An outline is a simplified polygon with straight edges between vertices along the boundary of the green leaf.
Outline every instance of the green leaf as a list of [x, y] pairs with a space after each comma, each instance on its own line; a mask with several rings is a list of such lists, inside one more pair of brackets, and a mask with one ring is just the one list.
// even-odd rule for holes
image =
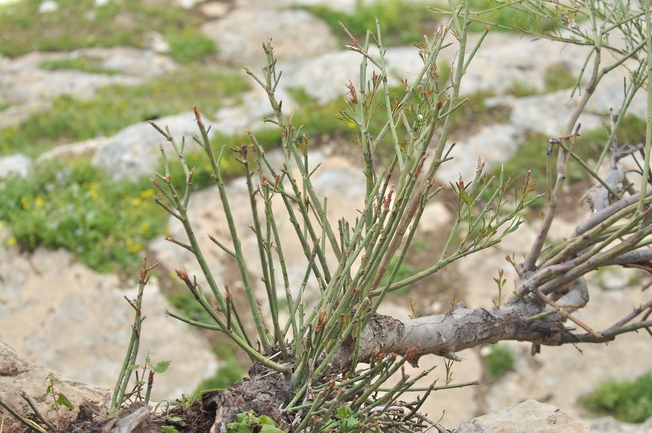
[[49, 373], [45, 380], [47, 381], [49, 380], [53, 386], [55, 384], [61, 385], [63, 383], [55, 377], [53, 373]]
[[268, 425], [263, 425], [261, 429], [260, 428], [260, 433], [284, 433], [283, 430], [280, 429], [274, 426]]
[[348, 417], [348, 418], [342, 420], [342, 424], [344, 429], [344, 431], [348, 431], [352, 430], [357, 427], [360, 423], [357, 419], [352, 417]]
[[251, 433], [251, 428], [247, 425], [240, 422], [233, 422], [235, 423], [230, 423], [227, 425], [227, 429], [229, 433]]
[[260, 424], [267, 425], [275, 426], [276, 424], [274, 420], [269, 417], [265, 415], [263, 415], [258, 418], [258, 421]]
[[178, 416], [170, 416], [166, 418], [166, 422], [171, 423], [169, 424], [173, 424], [183, 427], [187, 426], [184, 420], [184, 419]]
[[70, 410], [74, 410], [74, 406], [66, 396], [62, 393], [57, 393], [57, 403], [66, 407]]
[[160, 373], [164, 373], [168, 368], [171, 362], [172, 361], [160, 361], [162, 362], [158, 362], [155, 366], [152, 366], [153, 371], [160, 374]]
[[172, 426], [162, 426], [161, 428], [161, 432], [164, 433], [178, 433], [178, 430]]
[[340, 406], [336, 411], [336, 417], [341, 420], [343, 420], [347, 418], [352, 417], [353, 413], [349, 406]]

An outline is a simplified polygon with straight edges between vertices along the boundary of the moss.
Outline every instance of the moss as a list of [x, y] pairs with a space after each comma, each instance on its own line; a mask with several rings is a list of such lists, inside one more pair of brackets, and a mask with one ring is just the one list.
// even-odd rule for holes
[[193, 30], [186, 30], [182, 32], [170, 35], [167, 39], [170, 49], [171, 56], [177, 61], [181, 63], [187, 64], [197, 60], [200, 60], [217, 53], [217, 48], [214, 43], [213, 40], [201, 34], [197, 33]]

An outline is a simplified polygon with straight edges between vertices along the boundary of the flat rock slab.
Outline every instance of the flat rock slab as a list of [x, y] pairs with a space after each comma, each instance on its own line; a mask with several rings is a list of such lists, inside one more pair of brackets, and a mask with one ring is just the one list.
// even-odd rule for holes
[[304, 10], [278, 10], [259, 8], [242, 8], [234, 11], [222, 19], [209, 22], [203, 25], [201, 29], [204, 34], [215, 41], [219, 51], [218, 58], [222, 61], [238, 66], [243, 65], [264, 64], [266, 57], [261, 47], [266, 40], [271, 37], [273, 41], [274, 51], [278, 59], [285, 60], [291, 60], [311, 58], [338, 48], [336, 39], [332, 34], [330, 28], [325, 22]]
[[534, 400], [528, 400], [518, 405], [505, 408], [499, 411], [464, 422], [457, 428], [457, 433], [520, 433], [524, 432], [533, 433], [592, 433], [587, 427], [575, 421], [556, 407], [540, 403]]
[[[59, 419], [62, 424], [66, 424], [77, 416], [79, 404], [85, 401], [98, 406], [102, 405], [111, 390], [104, 388], [96, 388], [66, 377], [55, 371], [37, 365], [19, 356], [13, 348], [0, 341], [0, 399], [19, 413], [23, 414], [32, 413], [27, 403], [20, 395], [24, 393], [32, 399], [38, 411], [54, 423], [55, 415], [49, 410], [52, 396], [46, 395], [47, 386], [46, 379], [51, 373], [60, 383], [55, 386], [55, 391], [64, 394], [75, 407], [72, 412], [65, 409], [59, 410]], [[4, 409], [0, 408], [0, 413], [4, 414]], [[8, 431], [13, 431], [10, 427]]]
[[[65, 375], [95, 386], [112, 388], [115, 384], [129, 343], [134, 312], [123, 297], [135, 299], [136, 291], [132, 286], [127, 290], [116, 276], [99, 274], [74, 260], [71, 254], [63, 250], [51, 251], [39, 247], [33, 254], [21, 254], [16, 247], [1, 246], [0, 251], [0, 340], [14, 348], [18, 354], [36, 363], [47, 366]], [[213, 375], [218, 367], [218, 363], [207, 342], [188, 326], [165, 316], [165, 309], [170, 307], [158, 289], [156, 281], [152, 280], [145, 290], [142, 313], [146, 316], [143, 326], [138, 362], [142, 364], [149, 350], [153, 362], [172, 360], [168, 372], [156, 376], [152, 396], [154, 400], [179, 398], [183, 393], [192, 393], [200, 381]]]
[[[18, 124], [26, 119], [34, 112], [47, 110], [51, 99], [64, 94], [83, 99], [92, 97], [100, 87], [114, 84], [123, 85], [136, 85], [146, 80], [174, 70], [177, 64], [168, 57], [157, 54], [150, 50], [144, 50], [128, 47], [115, 47], [111, 48], [91, 48], [65, 52], [50, 53], [34, 52], [12, 59], [0, 56], [0, 103], [14, 104], [0, 112], [0, 129]], [[74, 60], [76, 59], [87, 60], [115, 74], [101, 73], [92, 73], [75, 70], [58, 69], [54, 70], [41, 69], [42, 62], [49, 61]]]

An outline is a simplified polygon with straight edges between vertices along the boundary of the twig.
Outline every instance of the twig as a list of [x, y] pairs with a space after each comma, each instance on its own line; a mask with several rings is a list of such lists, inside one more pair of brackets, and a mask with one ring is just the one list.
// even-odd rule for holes
[[[576, 139], [579, 134], [581, 124], [577, 124], [575, 131], [572, 136], [571, 146], [569, 148], [570, 152], [566, 152], [560, 147], [559, 152], [557, 166], [557, 180], [551, 196], [548, 201], [548, 207], [545, 216], [534, 243], [523, 265], [524, 272], [528, 273], [535, 269], [536, 261], [539, 257], [553, 220], [555, 216], [559, 195], [561, 192], [566, 177], [565, 172]], [[565, 137], [563, 141], [568, 140]]]
[[643, 312], [648, 309], [652, 309], [652, 300], [642, 306], [634, 308], [632, 312], [619, 321], [605, 330], [605, 333], [607, 333], [622, 327], [639, 315]]
[[574, 317], [566, 311], [560, 306], [555, 302], [546, 296], [540, 291], [536, 290], [535, 292], [537, 296], [549, 305], [556, 309], [558, 313], [562, 315], [585, 330], [595, 338], [602, 338], [602, 336], [598, 334], [582, 321]]
[[21, 396], [28, 404], [40, 421], [53, 433], [57, 433], [57, 428], [45, 419], [37, 408], [32, 399], [24, 392], [22, 391]]
[[0, 400], [0, 405], [6, 410], [29, 428], [37, 432], [42, 433], [48, 433], [47, 431], [34, 422], [21, 415], [17, 412], [10, 406], [1, 399]]

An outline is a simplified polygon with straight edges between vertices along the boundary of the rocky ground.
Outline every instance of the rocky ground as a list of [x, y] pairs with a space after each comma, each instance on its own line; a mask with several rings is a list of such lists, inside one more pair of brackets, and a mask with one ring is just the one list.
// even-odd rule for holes
[[[0, 251], [0, 340], [27, 359], [94, 386], [111, 387], [119, 370], [130, 330], [132, 312], [122, 297], [134, 297], [134, 283], [126, 284], [114, 275], [98, 274], [74, 260], [69, 252], [40, 249], [29, 255], [3, 242]], [[580, 47], [566, 47], [507, 34], [490, 34], [464, 80], [463, 92], [492, 91], [486, 107], [510, 114], [498, 122], [471, 124], [454, 133], [458, 151], [437, 175], [442, 185], [473, 173], [479, 156], [491, 166], [509, 158], [526, 133], [540, 132], [552, 137], [559, 135], [578, 98], [570, 98], [570, 90], [545, 92], [545, 71], [552, 66], [578, 72], [587, 53]], [[607, 421], [590, 420], [576, 400], [605, 378], [632, 379], [648, 370], [652, 347], [641, 334], [630, 334], [604, 346], [582, 346], [582, 353], [573, 347], [543, 348], [541, 355], [531, 358], [529, 345], [515, 342], [508, 345], [517, 358], [513, 370], [496, 383], [433, 394], [423, 409], [436, 419], [445, 411], [444, 425], [454, 427], [463, 421], [531, 399], [552, 404], [595, 431], [644, 431], [625, 426], [605, 427]], [[355, 80], [360, 60], [356, 54], [344, 50], [326, 24], [306, 12], [283, 7], [302, 2], [239, 0], [230, 2], [209, 1], [192, 6], [207, 19], [201, 30], [221, 47], [217, 63], [233, 65], [257, 65], [265, 61], [259, 44], [271, 35], [283, 75], [279, 93], [289, 110], [292, 104], [286, 89], [301, 87], [321, 103], [344, 96], [348, 79]], [[0, 112], [0, 129], [18, 124], [34, 111], [47, 109], [53, 97], [63, 93], [83, 98], [109, 83], [134, 84], [175, 69], [175, 63], [164, 53], [156, 53], [154, 44], [148, 51], [124, 47], [53, 53], [33, 53], [13, 59], [0, 57], [0, 95], [12, 105]], [[534, 237], [539, 220], [535, 218], [495, 248], [457, 262], [434, 279], [406, 294], [390, 298], [384, 308], [396, 318], [408, 318], [410, 297], [420, 300], [417, 307], [422, 314], [444, 312], [454, 295], [468, 307], [489, 307], [497, 292], [492, 279], [504, 268], [508, 282], [516, 276], [503, 257], [524, 254]], [[149, 284], [145, 301], [146, 322], [140, 350], [153, 352], [155, 358], [173, 360], [169, 372], [157, 377], [154, 399], [172, 399], [193, 391], [201, 380], [213, 375], [220, 364], [203, 336], [165, 316], [168, 305], [161, 292], [167, 275]], [[62, 145], [33, 160], [21, 154], [0, 159], [0, 177], [9, 172], [28, 173], [45, 160], [84, 154], [119, 178], [150, 172], [157, 166], [160, 135], [147, 124], [139, 122], [113, 136]], [[325, 137], [320, 147], [309, 154], [314, 164], [322, 164], [313, 181], [320, 192], [332, 198], [329, 215], [353, 219], [364, 196], [360, 164], [352, 145]], [[650, 278], [636, 270], [604, 269], [590, 281], [592, 301], [578, 316], [597, 330], [610, 325], [650, 297], [639, 289]], [[263, 90], [254, 89], [242, 94], [242, 104], [220, 109], [209, 122], [215, 131], [230, 134], [243, 128], [259, 128], [262, 116], [270, 113]], [[191, 207], [196, 233], [210, 233], [219, 239], [225, 234], [214, 189], [205, 189], [192, 196]], [[605, 123], [609, 108], [620, 103], [613, 98], [621, 92], [623, 73], [615, 70], [595, 94], [588, 112], [579, 120], [587, 131]], [[43, 59], [85, 57], [100, 58], [104, 65], [121, 71], [114, 75], [42, 70], [38, 66]], [[428, 245], [435, 245], [453, 217], [444, 197], [427, 207], [419, 235]], [[169, 270], [185, 266], [189, 273], [200, 273], [191, 258], [160, 237], [149, 244], [148, 253]], [[394, 82], [414, 74], [421, 62], [414, 47], [389, 47], [387, 57]], [[553, 228], [553, 236], [564, 238], [589, 214], [579, 203], [580, 189], [563, 202], [562, 217]], [[483, 378], [483, 352], [480, 348], [464, 352], [453, 373], [459, 383]], [[237, 290], [234, 266], [222, 257], [210, 242], [204, 244], [213, 273]], [[249, 203], [238, 178], [227, 186], [241, 232], [247, 232]], [[197, 132], [191, 112], [156, 119], [158, 124], [169, 126], [173, 135], [189, 137]], [[514, 83], [524, 83], [541, 93], [520, 98], [508, 93]], [[423, 358], [421, 369], [438, 364], [435, 374], [444, 374], [440, 358]], [[645, 99], [642, 93], [630, 110], [644, 118]], [[246, 254], [256, 255], [255, 237], [243, 237]], [[415, 265], [425, 264], [434, 250], [428, 247], [419, 252]], [[300, 281], [304, 269], [290, 264], [291, 279]], [[181, 229], [173, 218], [169, 226], [173, 238]], [[353, 2], [341, 0], [330, 7], [350, 8]], [[448, 62], [456, 55], [452, 46], [441, 61]], [[293, 230], [288, 223], [281, 233]]]

